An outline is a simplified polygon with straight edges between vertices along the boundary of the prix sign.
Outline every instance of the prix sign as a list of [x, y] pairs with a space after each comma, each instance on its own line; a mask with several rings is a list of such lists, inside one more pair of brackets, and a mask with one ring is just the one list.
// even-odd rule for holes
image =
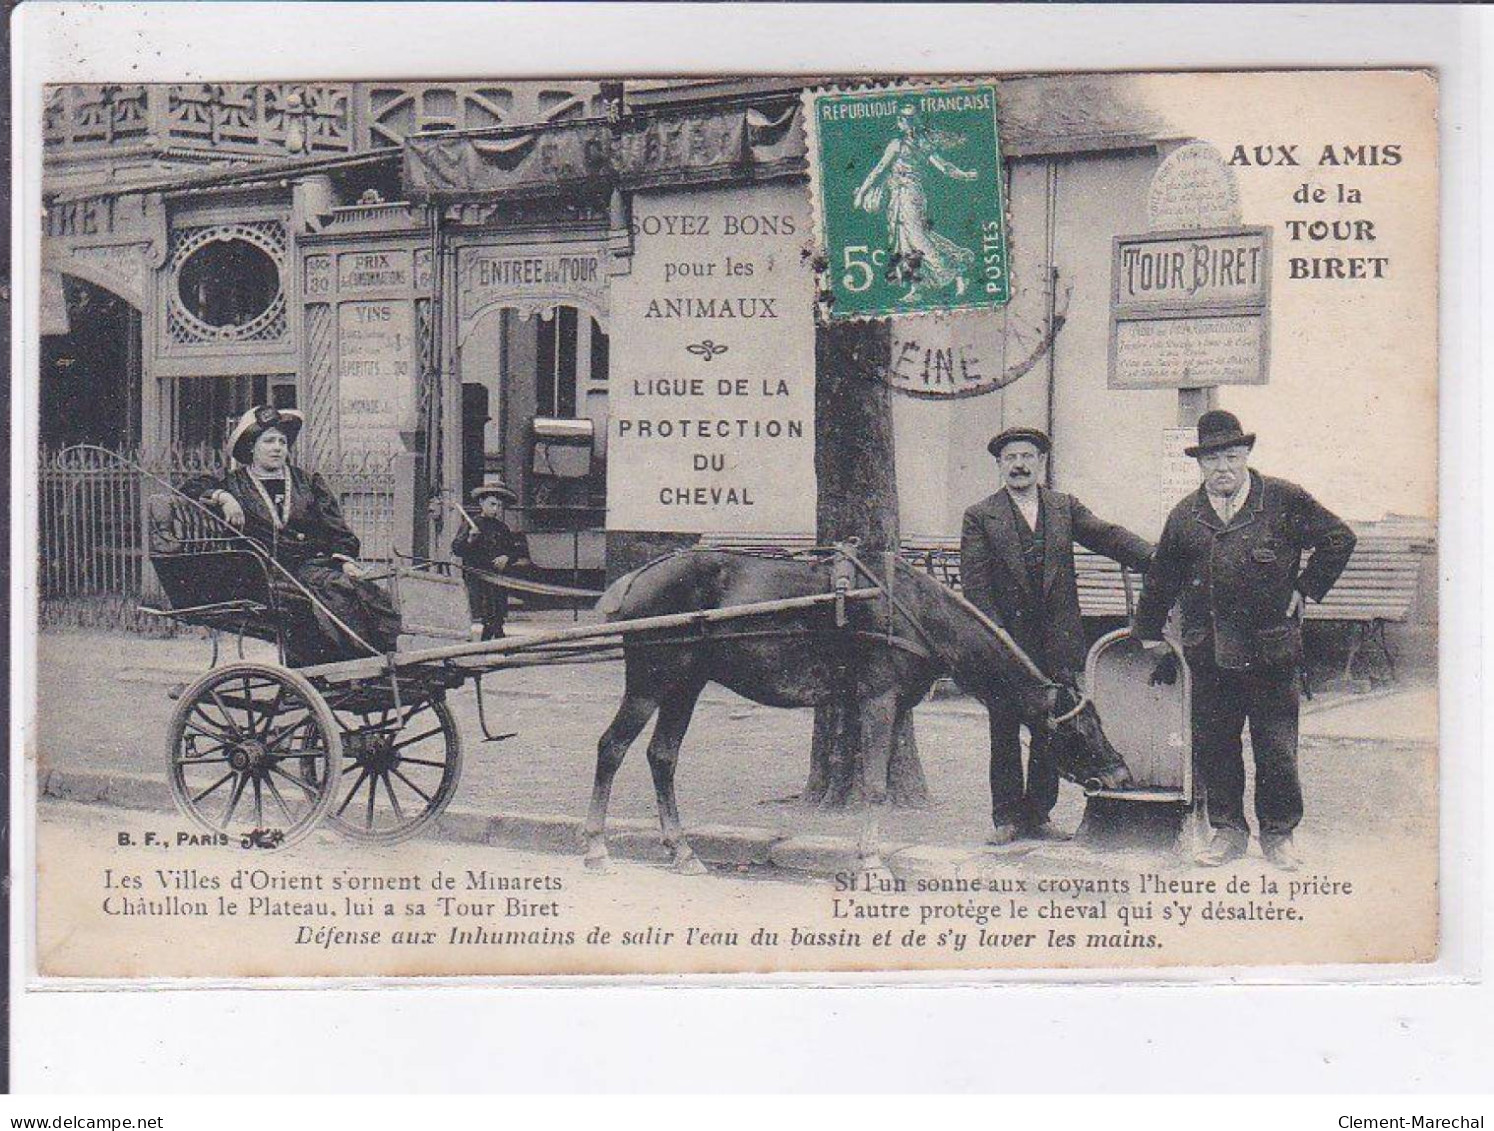
[[1193, 388], [1232, 384], [1261, 384], [1266, 382], [1269, 334], [1270, 230], [1242, 227], [1223, 230], [1157, 233], [1115, 237], [1112, 274], [1109, 386], [1113, 388]]

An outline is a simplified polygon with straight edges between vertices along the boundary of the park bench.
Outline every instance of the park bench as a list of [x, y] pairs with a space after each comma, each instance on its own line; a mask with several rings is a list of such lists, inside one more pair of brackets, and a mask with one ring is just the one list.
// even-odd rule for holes
[[[1356, 666], [1367, 646], [1379, 649], [1392, 682], [1396, 679], [1395, 654], [1386, 637], [1387, 626], [1408, 620], [1418, 589], [1423, 562], [1433, 549], [1431, 533], [1380, 528], [1380, 524], [1364, 524], [1357, 530], [1358, 542], [1350, 562], [1324, 603], [1309, 603], [1305, 615], [1309, 621], [1346, 624], [1351, 630], [1342, 678], [1346, 685], [1354, 683]], [[1127, 618], [1140, 590], [1140, 577], [1126, 575], [1119, 564], [1076, 545], [1075, 566], [1081, 613], [1088, 618]], [[951, 588], [960, 589], [958, 539], [913, 536], [902, 540], [900, 555]], [[700, 544], [766, 553], [785, 553], [806, 548], [814, 542], [809, 535], [707, 535]]]

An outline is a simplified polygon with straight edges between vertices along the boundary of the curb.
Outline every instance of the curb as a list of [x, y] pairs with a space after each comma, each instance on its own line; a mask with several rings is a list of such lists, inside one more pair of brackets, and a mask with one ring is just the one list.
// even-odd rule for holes
[[[802, 876], [827, 877], [860, 868], [862, 856], [853, 838], [816, 835], [784, 835], [760, 828], [713, 824], [688, 830], [690, 846], [705, 863], [731, 869], [764, 868]], [[535, 852], [580, 856], [583, 846], [582, 819], [563, 814], [529, 813], [490, 814], [450, 807], [435, 824], [434, 838], [450, 843], [503, 847]], [[58, 769], [45, 772], [39, 782], [39, 796], [45, 799], [104, 805], [135, 811], [175, 812], [175, 805], [165, 781], [147, 776]], [[653, 820], [613, 819], [608, 826], [608, 847], [616, 858], [663, 865], [669, 860]], [[885, 862], [895, 875], [913, 877], [927, 872], [929, 860], [946, 854], [965, 863], [980, 857], [979, 851], [900, 844], [882, 845]]]

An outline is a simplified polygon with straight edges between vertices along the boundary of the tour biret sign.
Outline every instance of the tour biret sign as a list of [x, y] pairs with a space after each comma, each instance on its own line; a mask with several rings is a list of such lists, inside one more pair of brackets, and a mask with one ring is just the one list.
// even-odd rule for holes
[[1270, 232], [1266, 228], [1243, 227], [1220, 230], [1152, 233], [1114, 238], [1108, 386], [1115, 388], [1194, 388], [1233, 384], [1260, 384], [1266, 381], [1269, 335]]

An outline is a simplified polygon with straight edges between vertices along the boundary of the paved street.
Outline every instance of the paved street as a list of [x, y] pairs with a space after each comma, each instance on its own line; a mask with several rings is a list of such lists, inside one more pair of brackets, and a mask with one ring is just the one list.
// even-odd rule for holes
[[[208, 644], [197, 638], [153, 639], [119, 633], [74, 630], [43, 633], [39, 638], [39, 754], [42, 768], [162, 777], [164, 737], [172, 706], [167, 690], [206, 668]], [[502, 728], [519, 736], [497, 745], [481, 742], [472, 690], [464, 688], [452, 698], [467, 756], [455, 806], [479, 812], [583, 815], [588, 800], [597, 740], [621, 697], [621, 664], [506, 672], [488, 677]], [[1434, 819], [1436, 781], [1425, 765], [1435, 758], [1433, 689], [1413, 684], [1394, 694], [1318, 700], [1305, 713], [1301, 765], [1308, 807], [1303, 840], [1380, 839], [1427, 828]], [[782, 803], [799, 792], [806, 773], [812, 712], [762, 708], [715, 686], [706, 691], [684, 745], [677, 783], [685, 825], [727, 824], [762, 828], [781, 834], [856, 834], [858, 818]], [[950, 845], [978, 845], [988, 829], [984, 712], [970, 700], [954, 698], [927, 701], [916, 714], [919, 745], [934, 802], [927, 810], [889, 812], [882, 827], [886, 839]], [[654, 796], [644, 751], [646, 733], [630, 754], [617, 779], [612, 810], [614, 818], [654, 820]], [[1082, 794], [1065, 783], [1056, 819], [1072, 829], [1082, 815]], [[248, 655], [269, 658], [268, 651], [250, 641]]]

